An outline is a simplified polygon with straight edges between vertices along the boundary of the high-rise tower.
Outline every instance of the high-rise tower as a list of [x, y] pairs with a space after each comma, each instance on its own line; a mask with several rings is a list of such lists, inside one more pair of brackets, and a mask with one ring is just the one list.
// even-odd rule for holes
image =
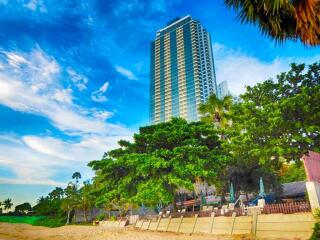
[[210, 35], [198, 21], [193, 19], [189, 15], [182, 18], [177, 18], [169, 22], [166, 27], [158, 31], [155, 40], [151, 42], [150, 75], [150, 122], [153, 124], [168, 121], [173, 117], [182, 117], [190, 121], [195, 121], [199, 119], [198, 108], [199, 104], [206, 101], [211, 93], [217, 93], [217, 89], [213, 56], [212, 51]]

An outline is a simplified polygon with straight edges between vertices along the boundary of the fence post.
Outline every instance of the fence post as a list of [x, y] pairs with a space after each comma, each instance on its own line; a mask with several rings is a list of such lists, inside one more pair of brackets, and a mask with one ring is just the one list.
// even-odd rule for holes
[[155, 231], [156, 230], [157, 231], [162, 217], [160, 214], [157, 224]]
[[167, 223], [166, 231], [168, 231], [169, 225], [170, 225], [172, 216], [169, 216], [168, 225]]
[[148, 225], [147, 229], [148, 231], [152, 220], [153, 219], [150, 219]]
[[231, 236], [233, 233], [233, 231], [236, 218], [236, 212], [233, 212], [232, 215], [231, 227], [230, 232]]
[[193, 234], [196, 226], [198, 215], [199, 214], [195, 214], [195, 218], [192, 231], [191, 234]]
[[213, 230], [213, 226], [214, 222], [215, 212], [212, 212], [211, 215], [211, 219], [210, 232], [208, 233], [212, 234]]
[[252, 233], [255, 237], [256, 235], [257, 229], [258, 215], [258, 211], [256, 208], [253, 212], [252, 227]]
[[179, 233], [181, 225], [183, 220], [183, 215], [182, 217], [181, 215], [180, 220], [177, 232]]
[[141, 230], [143, 226], [145, 220], [143, 218], [142, 223], [140, 227]]

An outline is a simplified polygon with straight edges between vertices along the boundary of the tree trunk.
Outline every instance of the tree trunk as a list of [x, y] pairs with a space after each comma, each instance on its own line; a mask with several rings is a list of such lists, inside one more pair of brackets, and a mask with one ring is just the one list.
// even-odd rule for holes
[[71, 222], [69, 220], [70, 218], [70, 209], [68, 209], [67, 218], [66, 226], [67, 225]]
[[175, 199], [173, 199], [172, 203], [173, 207], [173, 211], [174, 213], [177, 212], [177, 207]]
[[84, 217], [86, 224], [88, 221], [87, 214], [87, 210], [86, 209], [82, 210], [84, 211]]

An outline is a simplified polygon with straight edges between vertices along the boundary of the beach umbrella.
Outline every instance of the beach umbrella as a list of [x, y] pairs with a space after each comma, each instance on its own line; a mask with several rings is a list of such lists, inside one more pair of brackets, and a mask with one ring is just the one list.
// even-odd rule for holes
[[158, 212], [162, 212], [161, 211], [163, 207], [162, 201], [160, 200], [161, 201], [157, 204], [157, 208]]
[[230, 185], [230, 202], [233, 203], [234, 203], [235, 200], [234, 189], [232, 182]]
[[260, 177], [260, 185], [259, 189], [260, 187], [259, 191], [259, 195], [261, 198], [265, 198], [266, 194], [264, 189], [264, 185], [262, 177]]
[[201, 205], [206, 205], [207, 203], [206, 197], [205, 196], [201, 190], [200, 194], [201, 196]]

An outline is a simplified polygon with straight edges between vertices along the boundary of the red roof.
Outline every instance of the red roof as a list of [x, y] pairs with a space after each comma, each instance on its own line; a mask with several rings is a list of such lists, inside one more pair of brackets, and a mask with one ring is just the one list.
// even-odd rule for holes
[[304, 165], [307, 177], [307, 180], [310, 181], [319, 182], [320, 184], [320, 153], [309, 151], [308, 155], [304, 155], [303, 158]]

